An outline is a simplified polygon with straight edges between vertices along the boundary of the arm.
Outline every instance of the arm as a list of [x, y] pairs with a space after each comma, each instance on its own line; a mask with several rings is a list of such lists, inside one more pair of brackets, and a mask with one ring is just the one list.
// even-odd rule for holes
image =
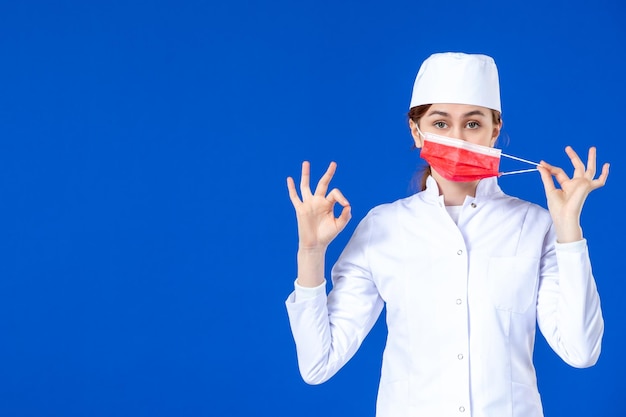
[[[286, 302], [292, 332], [296, 345], [300, 372], [306, 383], [319, 384], [330, 378], [352, 357], [375, 322], [382, 309], [382, 302], [366, 270], [357, 266], [348, 267], [350, 278], [339, 277], [335, 280], [330, 296], [326, 296], [324, 273], [324, 259], [327, 246], [345, 226], [350, 217], [350, 205], [337, 188], [326, 195], [329, 183], [337, 166], [332, 162], [313, 194], [309, 187], [310, 165], [305, 161], [302, 168], [301, 192], [302, 201], [298, 196], [293, 179], [288, 177], [287, 183], [290, 197], [295, 209], [298, 222], [299, 248], [298, 253], [298, 275], [295, 285], [295, 289]], [[349, 259], [343, 264], [362, 263], [361, 251], [357, 236], [362, 234], [356, 233], [341, 257]], [[333, 207], [337, 202], [344, 207], [340, 217], [334, 218]]]
[[538, 292], [537, 309], [537, 319], [540, 330], [553, 350], [569, 365], [579, 368], [589, 367], [596, 363], [600, 354], [604, 327], [600, 301], [592, 271], [585, 240], [564, 244], [555, 243], [555, 231], [551, 230], [546, 237], [545, 248], [541, 263], [541, 273]]
[[304, 381], [310, 384], [324, 383], [343, 367], [354, 355], [380, 315], [384, 304], [373, 281], [366, 254], [368, 240], [372, 230], [371, 222], [366, 218], [358, 227], [332, 270], [333, 286], [327, 297], [324, 283], [315, 289], [303, 288], [296, 282], [296, 289], [289, 297], [286, 303], [291, 329], [296, 345], [299, 369]]
[[[587, 168], [571, 147], [567, 147], [566, 151], [574, 167], [574, 174], [570, 179], [561, 168], [555, 167], [543, 161], [539, 167], [546, 194], [549, 209], [554, 225], [547, 236], [543, 252], [537, 309], [539, 326], [551, 347], [567, 363], [576, 367], [586, 367], [594, 365], [599, 357], [604, 327], [599, 297], [591, 268], [586, 240], [584, 240], [580, 220], [583, 204], [590, 192], [605, 185], [608, 174], [609, 164], [604, 164], [601, 175], [596, 180], [596, 148], [589, 149]], [[556, 189], [553, 176], [561, 187]]]

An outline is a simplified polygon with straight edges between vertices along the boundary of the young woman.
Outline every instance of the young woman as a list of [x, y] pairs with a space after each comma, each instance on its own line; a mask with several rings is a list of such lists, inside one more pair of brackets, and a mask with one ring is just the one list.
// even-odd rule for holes
[[[596, 149], [590, 148], [586, 166], [570, 146], [565, 149], [575, 169], [571, 178], [561, 169], [542, 161], [539, 167], [549, 209], [503, 194], [497, 183], [499, 150], [493, 148], [502, 126], [498, 74], [493, 58], [483, 55], [445, 53], [432, 55], [423, 63], [415, 81], [409, 114], [409, 127], [416, 145], [430, 165], [424, 176], [422, 191], [408, 198], [374, 208], [363, 218], [332, 270], [332, 290], [326, 295], [324, 274], [325, 250], [350, 219], [350, 203], [337, 188], [327, 192], [337, 165], [332, 162], [313, 192], [310, 188], [310, 168], [307, 161], [302, 166], [299, 198], [293, 178], [287, 180], [290, 198], [296, 210], [299, 240], [297, 281], [286, 303], [297, 352], [300, 372], [306, 383], [319, 384], [330, 378], [352, 357], [386, 305], [387, 335], [377, 402], [377, 417], [419, 416], [538, 417], [543, 415], [532, 358], [536, 323], [552, 348], [565, 362], [576, 367], [594, 366], [600, 353], [603, 325], [600, 303], [580, 222], [583, 203], [590, 192], [604, 185], [608, 175], [608, 163], [596, 179]], [[344, 207], [339, 217], [334, 217], [333, 206], [337, 203]]]

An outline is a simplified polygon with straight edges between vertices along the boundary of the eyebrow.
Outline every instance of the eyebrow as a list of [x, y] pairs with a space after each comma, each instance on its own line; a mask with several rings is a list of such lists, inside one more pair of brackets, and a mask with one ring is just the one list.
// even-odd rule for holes
[[[462, 115], [463, 118], [479, 115], [484, 117], [486, 115], [480, 110], [475, 110], [469, 112]], [[428, 114], [428, 116], [437, 115], [444, 117], [450, 117], [450, 114], [446, 112], [435, 110]]]

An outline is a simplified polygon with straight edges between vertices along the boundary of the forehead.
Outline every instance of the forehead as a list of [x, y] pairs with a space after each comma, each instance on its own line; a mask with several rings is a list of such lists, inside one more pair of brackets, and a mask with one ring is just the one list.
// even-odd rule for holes
[[489, 117], [491, 114], [491, 110], [485, 107], [473, 105], [446, 103], [438, 103], [436, 104], [432, 104], [426, 113], [427, 118], [429, 115], [438, 116], [446, 115], [452, 117], [465, 117], [469, 115], [473, 117]]

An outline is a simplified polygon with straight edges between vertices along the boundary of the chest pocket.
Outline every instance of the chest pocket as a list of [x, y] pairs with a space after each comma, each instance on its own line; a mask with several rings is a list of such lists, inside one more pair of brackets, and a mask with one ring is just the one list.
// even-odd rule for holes
[[517, 257], [494, 257], [489, 259], [487, 275], [487, 280], [490, 297], [495, 307], [499, 309], [516, 313], [523, 313], [529, 308], [535, 299], [535, 295], [537, 288], [539, 265], [539, 259], [515, 256]]

